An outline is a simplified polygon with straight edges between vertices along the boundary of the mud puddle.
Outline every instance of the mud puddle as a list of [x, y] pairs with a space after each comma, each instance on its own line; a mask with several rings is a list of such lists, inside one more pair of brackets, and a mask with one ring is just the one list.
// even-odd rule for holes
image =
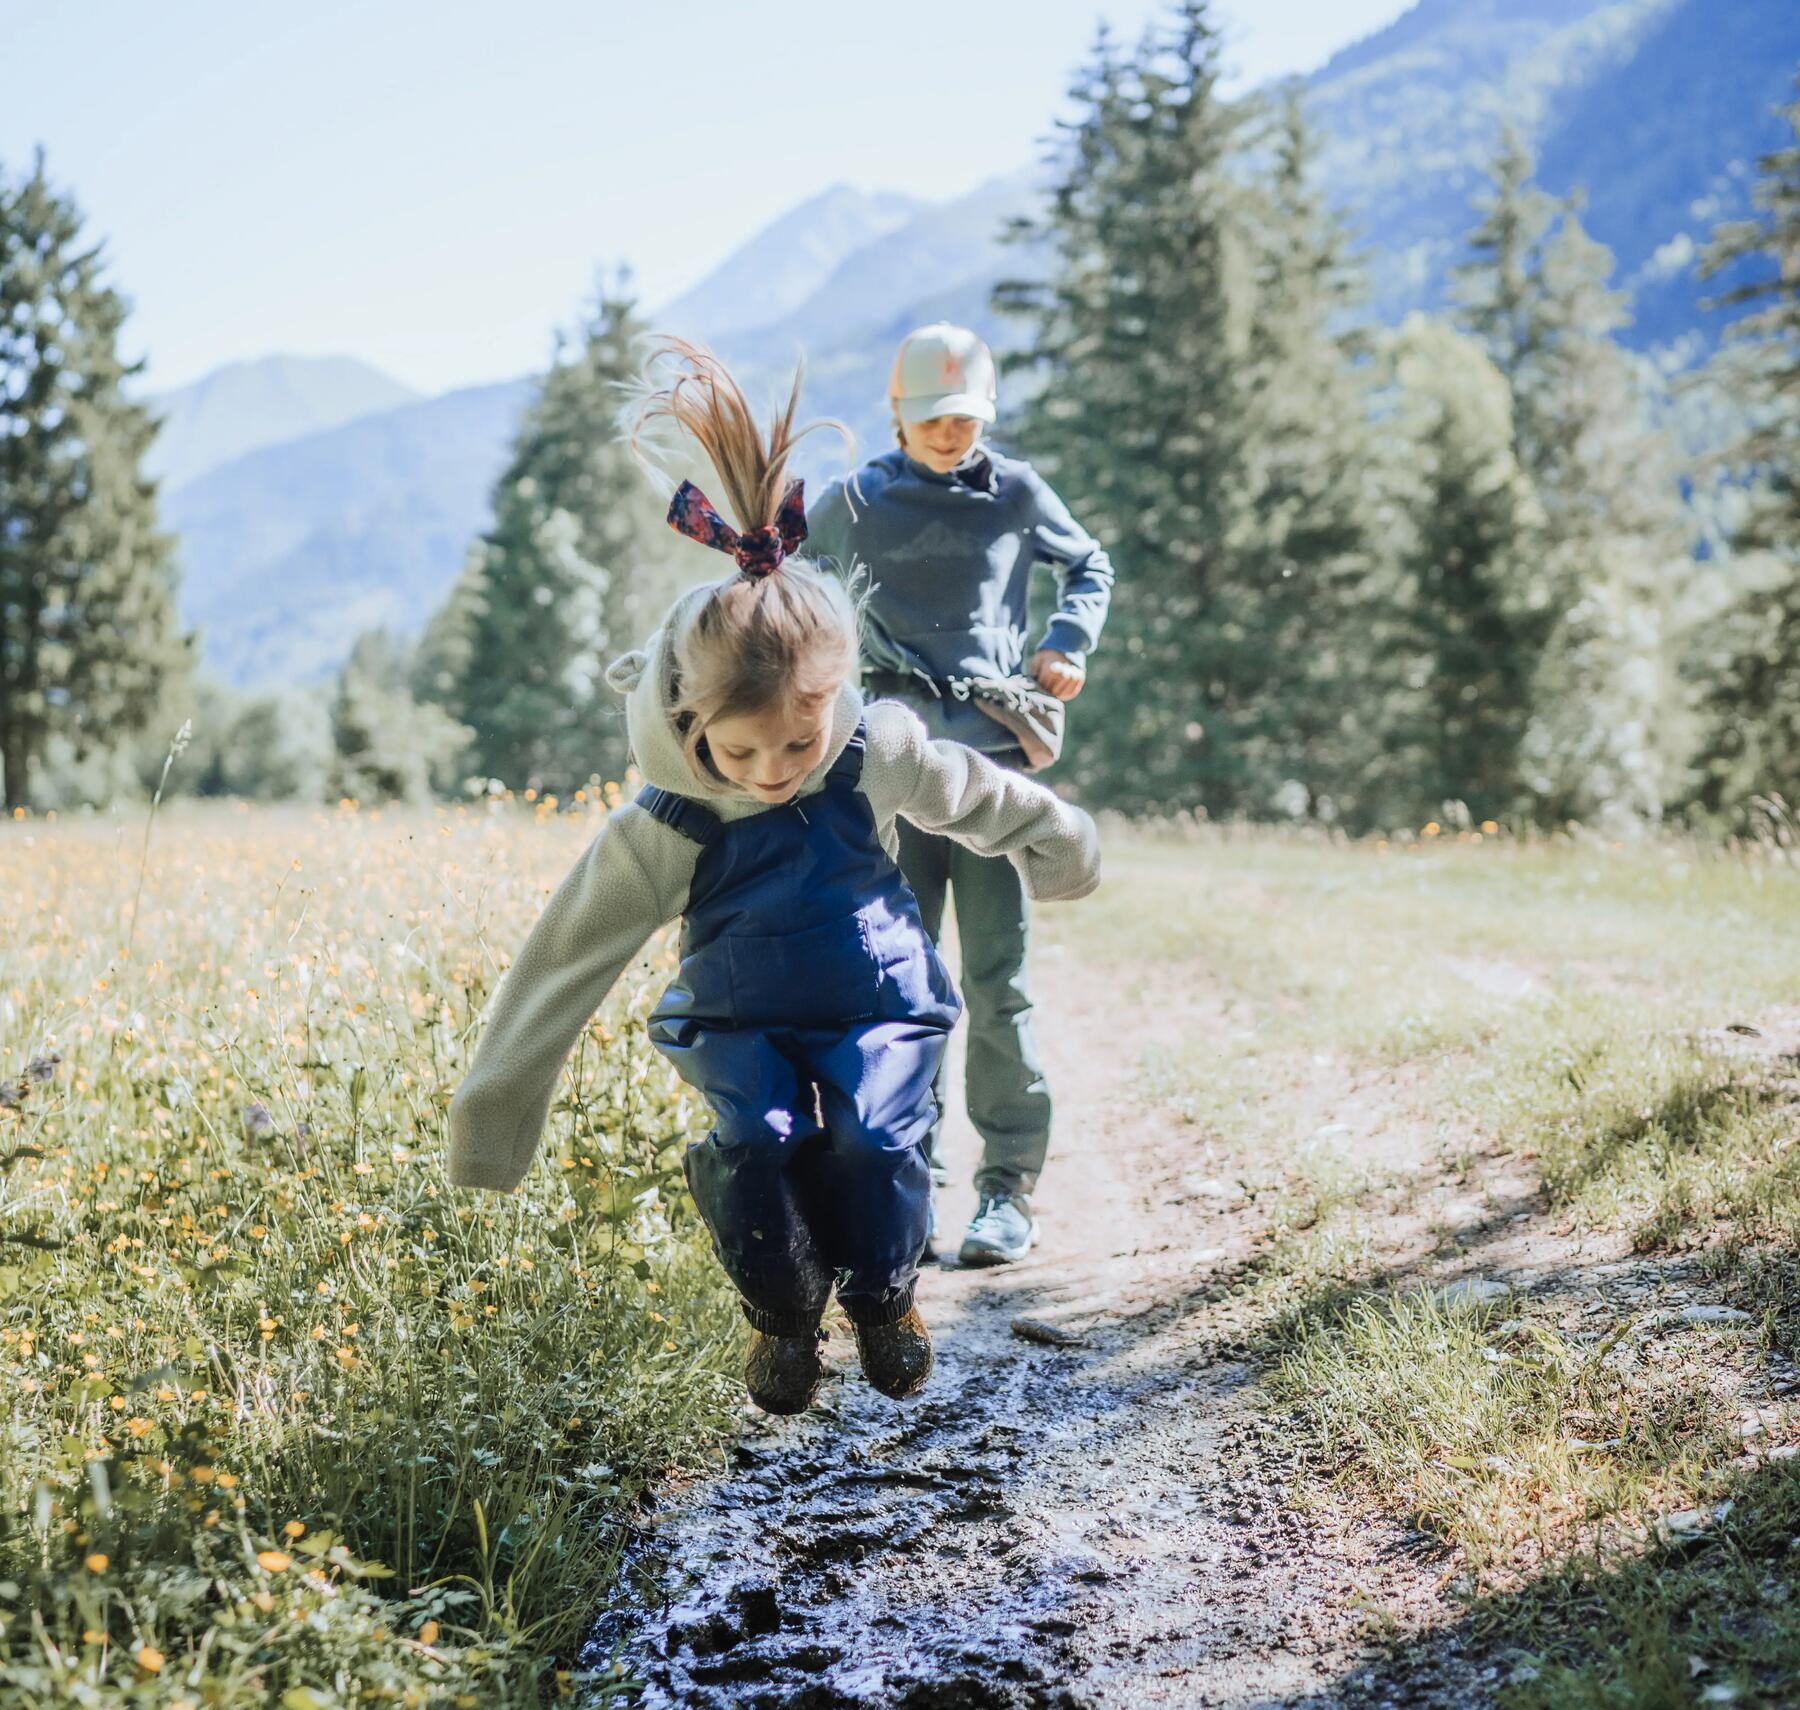
[[1090, 1328], [1081, 1346], [1052, 1348], [1016, 1336], [1011, 1321], [1041, 1281], [929, 1277], [926, 1304], [940, 1328], [938, 1368], [926, 1397], [904, 1406], [880, 1399], [857, 1379], [848, 1336], [833, 1337], [845, 1370], [811, 1419], [748, 1432], [729, 1475], [673, 1507], [644, 1541], [636, 1566], [652, 1582], [655, 1611], [626, 1651], [647, 1706], [1028, 1707], [1261, 1701], [1307, 1690], [1318, 1678], [1305, 1653], [1315, 1647], [1294, 1607], [1327, 1589], [1296, 1569], [1297, 1523], [1282, 1506], [1279, 1472], [1236, 1392], [1237, 1369], [1173, 1370], [1121, 1336]]

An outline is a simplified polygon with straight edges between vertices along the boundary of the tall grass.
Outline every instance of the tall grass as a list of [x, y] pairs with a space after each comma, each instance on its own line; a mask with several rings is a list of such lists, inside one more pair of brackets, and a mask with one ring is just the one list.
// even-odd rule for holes
[[664, 970], [643, 964], [581, 1039], [534, 1173], [514, 1198], [451, 1191], [443, 1180], [444, 1111], [473, 1043], [480, 1006], [543, 899], [599, 820], [542, 809], [532, 816], [181, 812], [160, 822], [128, 961], [135, 873], [126, 831], [100, 822], [11, 824], [0, 839], [0, 894], [16, 899], [0, 955], [0, 1060], [12, 1066], [0, 1107], [0, 1466], [0, 1674], [8, 1703], [325, 1707], [385, 1703], [513, 1706], [583, 1685], [570, 1663], [617, 1555], [622, 1517], [646, 1478], [717, 1439], [738, 1405], [729, 1301], [679, 1186], [679, 1155], [698, 1113], [644, 1037], [641, 1016]]

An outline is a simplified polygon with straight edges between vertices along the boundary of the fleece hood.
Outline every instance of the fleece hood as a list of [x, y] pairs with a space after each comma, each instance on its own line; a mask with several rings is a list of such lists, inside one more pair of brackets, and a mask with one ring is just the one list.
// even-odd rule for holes
[[[772, 810], [774, 806], [719, 782], [703, 779], [689, 766], [672, 713], [675, 645], [711, 590], [703, 585], [678, 599], [644, 649], [631, 651], [613, 662], [606, 674], [607, 683], [626, 698], [627, 731], [633, 761], [646, 780], [659, 788], [702, 802], [726, 820]], [[861, 691], [853, 675], [839, 691], [824, 755], [791, 800], [816, 792], [855, 732], [863, 711]]]

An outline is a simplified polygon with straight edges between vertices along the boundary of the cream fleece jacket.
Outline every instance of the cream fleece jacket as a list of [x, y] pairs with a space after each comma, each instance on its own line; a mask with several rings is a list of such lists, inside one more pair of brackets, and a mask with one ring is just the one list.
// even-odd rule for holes
[[[490, 1000], [483, 1036], [449, 1110], [449, 1175], [453, 1185], [512, 1191], [523, 1178], [539, 1143], [558, 1075], [582, 1029], [616, 980], [655, 932], [684, 912], [700, 847], [631, 802], [614, 812], [559, 886]], [[959, 744], [930, 739], [917, 714], [895, 702], [864, 704], [853, 683], [838, 696], [826, 753], [794, 799], [816, 793], [862, 719], [867, 740], [859, 788], [869, 801], [882, 847], [897, 856], [896, 817], [950, 837], [983, 855], [1007, 855], [1034, 900], [1068, 900], [1087, 895], [1099, 884], [1099, 839], [1091, 817], [1042, 786]], [[739, 793], [701, 782], [688, 766], [667, 702], [675, 635], [702, 591], [679, 601], [645, 653], [628, 654], [609, 671], [609, 682], [628, 692], [627, 725], [634, 757], [646, 780], [664, 789], [698, 799], [727, 821], [777, 809]]]

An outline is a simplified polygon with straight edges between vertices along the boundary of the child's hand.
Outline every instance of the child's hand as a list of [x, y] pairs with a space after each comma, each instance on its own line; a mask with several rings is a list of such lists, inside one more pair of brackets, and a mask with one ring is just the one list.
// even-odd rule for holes
[[1069, 701], [1079, 694], [1085, 683], [1085, 670], [1059, 651], [1045, 649], [1037, 652], [1031, 660], [1030, 671], [1040, 687], [1060, 700]]

